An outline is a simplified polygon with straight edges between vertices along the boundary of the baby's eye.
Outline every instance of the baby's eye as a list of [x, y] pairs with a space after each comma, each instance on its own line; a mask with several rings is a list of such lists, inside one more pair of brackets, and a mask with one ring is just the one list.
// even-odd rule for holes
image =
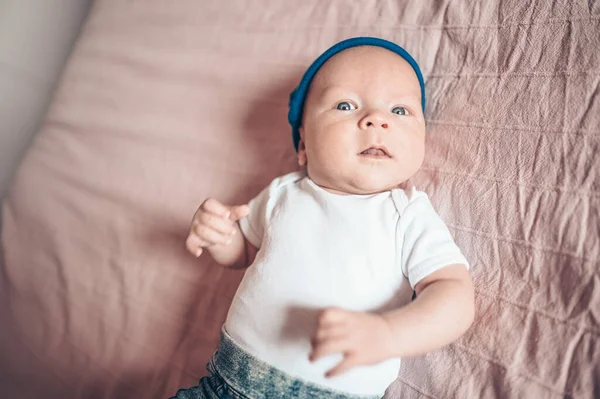
[[349, 102], [345, 101], [338, 103], [336, 107], [339, 110], [346, 111], [355, 110], [356, 108], [354, 105]]
[[399, 106], [398, 107], [394, 107], [391, 111], [393, 113], [399, 115], [408, 115], [408, 111], [405, 107]]

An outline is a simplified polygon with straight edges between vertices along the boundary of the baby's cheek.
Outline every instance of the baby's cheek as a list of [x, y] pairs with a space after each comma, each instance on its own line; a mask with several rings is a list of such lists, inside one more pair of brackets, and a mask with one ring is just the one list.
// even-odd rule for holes
[[412, 146], [412, 150], [414, 151], [415, 156], [417, 159], [421, 159], [424, 157], [425, 151], [425, 141], [422, 139], [419, 139], [415, 140]]
[[424, 154], [424, 151], [426, 143], [425, 135], [421, 134], [417, 132], [409, 134], [407, 142], [410, 149], [415, 155], [419, 154], [420, 155]]
[[415, 174], [423, 164], [424, 162], [424, 156], [425, 152], [423, 143], [422, 145], [416, 145], [412, 154], [411, 165], [411, 169], [412, 169], [410, 173], [411, 175], [410, 177]]
[[420, 138], [414, 138], [410, 143], [408, 149], [410, 153], [412, 161], [415, 162], [421, 163], [424, 156], [425, 150], [425, 145], [424, 141], [419, 139]]

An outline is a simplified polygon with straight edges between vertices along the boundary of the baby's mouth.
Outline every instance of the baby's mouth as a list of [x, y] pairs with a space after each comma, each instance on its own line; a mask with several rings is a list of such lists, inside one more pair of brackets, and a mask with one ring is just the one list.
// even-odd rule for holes
[[360, 155], [364, 155], [378, 157], [382, 157], [391, 158], [391, 157], [384, 148], [372, 147], [369, 148], [361, 152]]

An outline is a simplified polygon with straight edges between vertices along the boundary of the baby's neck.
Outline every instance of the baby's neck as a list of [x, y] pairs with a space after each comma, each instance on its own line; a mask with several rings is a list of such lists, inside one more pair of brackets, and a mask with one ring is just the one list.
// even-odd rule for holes
[[395, 188], [405, 189], [406, 185], [406, 182], [401, 183], [396, 186], [370, 192], [353, 192], [341, 190], [333, 187], [329, 187], [319, 184], [318, 184], [311, 179], [312, 182], [320, 188], [327, 192], [335, 195], [346, 196], [369, 195], [374, 195], [379, 194], [384, 192], [388, 192]]

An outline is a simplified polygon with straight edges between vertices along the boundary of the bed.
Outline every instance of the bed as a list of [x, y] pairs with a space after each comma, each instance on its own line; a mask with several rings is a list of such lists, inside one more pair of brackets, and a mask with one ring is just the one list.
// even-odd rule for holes
[[199, 203], [209, 195], [233, 204], [249, 200], [274, 177], [297, 168], [286, 116], [288, 96], [308, 64], [332, 43], [351, 36], [372, 35], [395, 41], [414, 54], [424, 72], [428, 96], [426, 162], [412, 182], [427, 193], [472, 265], [476, 296], [476, 319], [470, 330], [454, 344], [424, 356], [404, 360], [397, 381], [389, 388], [385, 398], [600, 398], [600, 51], [600, 2], [495, 0], [486, 2], [450, 1], [235, 1], [96, 0], [64, 72], [45, 121], [18, 169], [2, 209], [0, 285], [0, 390], [6, 398], [166, 398], [179, 388], [195, 385], [218, 341], [218, 333], [243, 272], [222, 269], [203, 257], [198, 260], [186, 253], [184, 245], [190, 220]]

